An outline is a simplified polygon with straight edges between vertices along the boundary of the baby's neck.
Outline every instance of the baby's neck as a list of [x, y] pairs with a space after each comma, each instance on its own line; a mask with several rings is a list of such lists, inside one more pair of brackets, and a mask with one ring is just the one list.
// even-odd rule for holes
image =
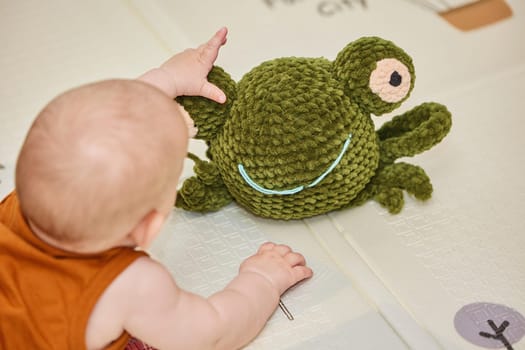
[[67, 251], [74, 252], [78, 252], [74, 249], [70, 249], [72, 248], [71, 246], [52, 237], [44, 231], [39, 228], [35, 223], [28, 219], [28, 224], [31, 230], [39, 239], [48, 244], [56, 248], [58, 248]]
[[98, 242], [98, 244], [92, 244], [88, 242], [69, 243], [61, 241], [53, 237], [38, 227], [35, 223], [28, 219], [28, 223], [30, 228], [35, 235], [41, 240], [47, 244], [59, 249], [73, 253], [86, 254], [98, 253], [103, 251], [108, 250], [117, 246], [130, 246], [129, 242], [123, 240], [117, 244], [110, 246], [106, 244]]

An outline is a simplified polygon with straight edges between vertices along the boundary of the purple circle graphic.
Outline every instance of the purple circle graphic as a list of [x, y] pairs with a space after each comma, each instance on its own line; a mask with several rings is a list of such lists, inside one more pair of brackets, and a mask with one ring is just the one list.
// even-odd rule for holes
[[465, 305], [457, 312], [454, 319], [454, 325], [457, 332], [464, 338], [471, 343], [485, 348], [496, 349], [503, 348], [512, 349], [511, 344], [517, 343], [525, 334], [525, 318], [517, 311], [504, 305], [482, 302]]

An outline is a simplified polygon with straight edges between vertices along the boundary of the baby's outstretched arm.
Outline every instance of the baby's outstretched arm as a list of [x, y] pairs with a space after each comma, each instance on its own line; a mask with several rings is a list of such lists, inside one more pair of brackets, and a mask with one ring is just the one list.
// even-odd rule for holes
[[183, 95], [202, 96], [213, 100], [217, 102], [222, 103], [226, 101], [226, 97], [223, 91], [207, 80], [207, 76], [213, 65], [218, 55], [219, 50], [226, 42], [227, 28], [220, 28], [210, 40], [195, 49], [188, 49], [173, 56], [159, 67], [150, 70], [138, 78], [138, 79], [151, 84], [157, 87], [173, 98]]
[[159, 349], [179, 348], [184, 349], [236, 349], [248, 343], [258, 334], [276, 308], [281, 294], [299, 281], [312, 276], [312, 271], [306, 264], [304, 257], [300, 254], [292, 251], [288, 246], [271, 243], [264, 243], [256, 254], [248, 258], [242, 263], [237, 276], [221, 291], [206, 299], [178, 288], [168, 272], [159, 264], [150, 259], [141, 258], [123, 273], [131, 273], [136, 276], [130, 280], [135, 283], [120, 300], [126, 300], [127, 308], [124, 327], [130, 334]]

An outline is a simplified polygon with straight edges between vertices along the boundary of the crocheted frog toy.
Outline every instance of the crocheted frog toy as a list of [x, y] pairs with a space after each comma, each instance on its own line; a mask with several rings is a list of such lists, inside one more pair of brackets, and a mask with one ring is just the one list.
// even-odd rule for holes
[[332, 62], [324, 58], [285, 57], [264, 62], [250, 71], [237, 83], [222, 69], [215, 66], [207, 78], [226, 92], [228, 101], [222, 105], [200, 97], [180, 97], [176, 99], [192, 117], [198, 129], [196, 137], [206, 141], [208, 161], [201, 160], [193, 154], [188, 155], [195, 161], [194, 176], [185, 180], [177, 198], [176, 205], [187, 210], [203, 212], [217, 210], [234, 200], [257, 216], [279, 219], [299, 219], [361, 204], [372, 198], [393, 213], [397, 213], [404, 207], [403, 189], [422, 201], [431, 197], [432, 187], [429, 178], [421, 167], [403, 162], [394, 162], [401, 157], [412, 156], [428, 149], [441, 141], [451, 128], [451, 115], [444, 105], [431, 102], [422, 104], [386, 122], [376, 131], [370, 114], [378, 116], [394, 110], [408, 97], [414, 85], [414, 69], [411, 58], [401, 49], [389, 41], [376, 37], [363, 37], [347, 45]]

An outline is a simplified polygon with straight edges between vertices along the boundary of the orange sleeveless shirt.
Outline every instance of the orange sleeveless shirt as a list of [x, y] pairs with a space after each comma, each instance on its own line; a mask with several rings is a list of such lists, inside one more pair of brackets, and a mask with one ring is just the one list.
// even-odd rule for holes
[[[49, 245], [33, 234], [21, 212], [16, 193], [12, 192], [0, 204], [0, 349], [32, 349], [51, 349], [55, 350], [78, 349], [85, 349], [85, 332], [91, 312], [101, 295], [114, 279], [134, 261], [147, 253], [125, 247], [115, 248], [98, 254], [80, 254], [68, 252]], [[129, 339], [129, 335], [124, 333], [106, 349], [124, 349]]]

